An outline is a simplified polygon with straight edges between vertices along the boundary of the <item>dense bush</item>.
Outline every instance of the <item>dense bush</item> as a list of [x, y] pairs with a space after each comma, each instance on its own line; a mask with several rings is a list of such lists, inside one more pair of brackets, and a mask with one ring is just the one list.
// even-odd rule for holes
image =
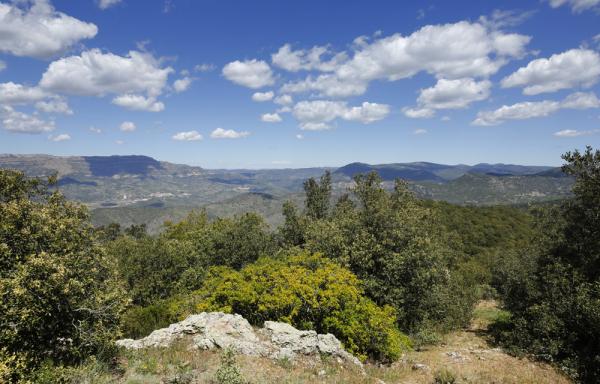
[[256, 261], [261, 256], [269, 255], [273, 253], [275, 245], [267, 224], [261, 216], [253, 213], [247, 213], [231, 218], [220, 218], [210, 221], [204, 211], [200, 213], [193, 213], [185, 220], [176, 224], [168, 224], [163, 235], [165, 239], [172, 239], [182, 241], [189, 241], [192, 245], [197, 258], [203, 260], [206, 265], [223, 265], [238, 269], [249, 263]]
[[[144, 237], [137, 239], [125, 235], [108, 244], [108, 251], [115, 259], [122, 278], [126, 285], [133, 304], [138, 305], [150, 305], [156, 301], [170, 297], [179, 291], [198, 288], [204, 269], [205, 261], [194, 252], [194, 248], [189, 241], [172, 240], [161, 237]], [[188, 278], [192, 275], [193, 279]]]
[[498, 267], [504, 279], [503, 297], [506, 308], [512, 313], [512, 317], [495, 325], [495, 332], [499, 341], [514, 349], [531, 353], [540, 358], [558, 363], [569, 373], [580, 381], [590, 383], [600, 382], [600, 153], [588, 147], [585, 153], [567, 153], [563, 158], [568, 162], [563, 168], [564, 172], [575, 177], [574, 198], [557, 207], [546, 209], [539, 217], [539, 242], [525, 252], [506, 259]]
[[112, 341], [117, 335], [118, 318], [123, 304], [123, 292], [105, 252], [95, 241], [86, 209], [79, 205], [68, 202], [58, 193], [49, 192], [48, 183], [38, 180], [28, 180], [21, 172], [0, 170], [0, 382], [25, 382], [30, 371], [47, 359], [61, 365], [77, 362], [93, 354], [103, 355], [112, 349]]
[[262, 217], [255, 214], [245, 214], [229, 219], [218, 219], [210, 221], [204, 212], [191, 214], [184, 220], [176, 224], [168, 223], [163, 233], [157, 237], [146, 236], [139, 233], [135, 236], [126, 231], [127, 236], [119, 236], [107, 244], [109, 252], [116, 261], [122, 278], [126, 283], [133, 305], [147, 306], [177, 294], [190, 292], [201, 287], [205, 271], [209, 266], [223, 265], [238, 269], [247, 264], [255, 261], [261, 256], [274, 253], [274, 246], [272, 235]]
[[410, 344], [408, 338], [400, 333], [396, 327], [394, 310], [390, 306], [379, 307], [370, 300], [363, 296], [364, 292], [360, 282], [354, 274], [337, 264], [318, 255], [301, 254], [296, 256], [279, 259], [264, 258], [238, 271], [225, 267], [215, 267], [210, 270], [202, 288], [193, 295], [197, 311], [221, 311], [240, 314], [254, 325], [260, 325], [267, 320], [282, 321], [287, 322], [301, 329], [311, 329], [321, 333], [332, 333], [338, 337], [349, 351], [364, 359], [368, 357], [382, 361], [390, 361], [398, 358], [402, 350], [408, 348]]

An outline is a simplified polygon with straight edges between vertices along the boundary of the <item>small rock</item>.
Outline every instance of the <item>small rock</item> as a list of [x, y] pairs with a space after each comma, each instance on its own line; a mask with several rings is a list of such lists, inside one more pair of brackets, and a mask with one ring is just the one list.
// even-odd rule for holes
[[446, 352], [446, 355], [455, 361], [460, 362], [464, 361], [469, 360], [469, 359], [463, 356], [458, 352], [457, 351], [453, 351], [451, 352]]
[[416, 363], [412, 365], [412, 369], [415, 370], [419, 370], [423, 371], [428, 370], [429, 367], [427, 365], [419, 363]]
[[326, 371], [325, 370], [321, 370], [318, 372], [318, 376], [324, 376], [326, 375]]

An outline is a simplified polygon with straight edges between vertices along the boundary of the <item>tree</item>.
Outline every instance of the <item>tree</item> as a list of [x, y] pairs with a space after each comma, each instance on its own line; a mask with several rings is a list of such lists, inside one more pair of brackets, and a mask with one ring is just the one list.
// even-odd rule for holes
[[171, 239], [191, 242], [197, 260], [202, 260], [204, 266], [217, 265], [225, 265], [238, 269], [249, 263], [256, 261], [259, 257], [273, 252], [275, 244], [273, 236], [270, 232], [267, 224], [260, 215], [253, 213], [246, 213], [230, 218], [218, 218], [210, 222], [205, 212], [200, 213], [192, 213], [188, 218], [177, 224], [169, 224], [161, 238], [166, 239]]
[[285, 246], [298, 246], [304, 243], [304, 228], [305, 226], [299, 213], [297, 208], [294, 203], [290, 201], [284, 202], [282, 212], [285, 220], [283, 224], [279, 229], [280, 234]]
[[504, 303], [507, 309], [512, 312], [512, 317], [507, 321], [496, 324], [495, 331], [498, 340], [513, 348], [531, 353], [539, 358], [559, 363], [569, 373], [581, 382], [593, 383], [600, 382], [600, 286], [600, 151], [594, 151], [588, 146], [583, 154], [578, 151], [566, 153], [562, 158], [567, 162], [562, 168], [565, 173], [574, 177], [573, 198], [556, 207], [547, 208], [538, 218], [538, 244], [520, 256], [521, 261], [506, 269]]
[[318, 183], [313, 177], [304, 182], [304, 188], [306, 196], [305, 206], [306, 208], [306, 215], [312, 219], [322, 219], [327, 216], [329, 208], [329, 203], [331, 196], [331, 175], [329, 171], [326, 171]]
[[112, 339], [117, 336], [118, 319], [124, 304], [123, 295], [110, 261], [102, 248], [95, 239], [93, 229], [88, 220], [88, 214], [85, 207], [69, 202], [58, 192], [49, 192], [53, 179], [46, 181], [26, 178], [24, 174], [18, 171], [0, 170], [0, 346], [0, 381], [11, 382], [24, 381], [27, 375], [45, 359], [60, 364], [75, 363], [92, 354], [101, 355], [112, 348]]
[[[163, 237], [144, 237], [137, 239], [127, 236], [119, 238], [108, 245], [109, 252], [116, 261], [122, 279], [126, 285], [129, 296], [135, 305], [149, 305], [160, 299], [165, 299], [181, 290], [194, 290], [202, 283], [201, 277], [205, 266], [204, 260], [198, 258], [190, 241], [167, 239]], [[183, 282], [184, 286], [180, 287], [180, 281], [191, 274], [196, 280], [195, 285], [187, 286], [188, 282]]]

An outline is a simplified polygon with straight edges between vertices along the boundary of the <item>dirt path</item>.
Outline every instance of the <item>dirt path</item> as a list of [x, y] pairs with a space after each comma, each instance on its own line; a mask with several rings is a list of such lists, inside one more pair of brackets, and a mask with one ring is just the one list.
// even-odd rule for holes
[[478, 306], [470, 329], [449, 334], [444, 343], [438, 346], [432, 347], [424, 351], [417, 351], [409, 353], [401, 363], [396, 364], [397, 373], [393, 367], [380, 378], [387, 383], [428, 383], [433, 383], [435, 373], [445, 369], [452, 373], [457, 383], [540, 384], [553, 384], [570, 383], [572, 382], [549, 365], [522, 358], [517, 358], [504, 353], [501, 349], [492, 347], [486, 340], [486, 332], [489, 321], [500, 313], [494, 301], [482, 301]]

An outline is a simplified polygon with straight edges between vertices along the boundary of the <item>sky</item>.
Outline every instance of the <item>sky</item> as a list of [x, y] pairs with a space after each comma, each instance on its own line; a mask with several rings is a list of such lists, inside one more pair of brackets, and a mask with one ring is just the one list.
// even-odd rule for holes
[[380, 163], [426, 161], [448, 164], [507, 163], [538, 165], [559, 165], [564, 152], [600, 144], [600, 0], [470, 1], [423, 1], [139, 0], [0, 0], [0, 153], [69, 155], [148, 155], [160, 160], [212, 168], [295, 168], [317, 166], [339, 166], [352, 162]]

